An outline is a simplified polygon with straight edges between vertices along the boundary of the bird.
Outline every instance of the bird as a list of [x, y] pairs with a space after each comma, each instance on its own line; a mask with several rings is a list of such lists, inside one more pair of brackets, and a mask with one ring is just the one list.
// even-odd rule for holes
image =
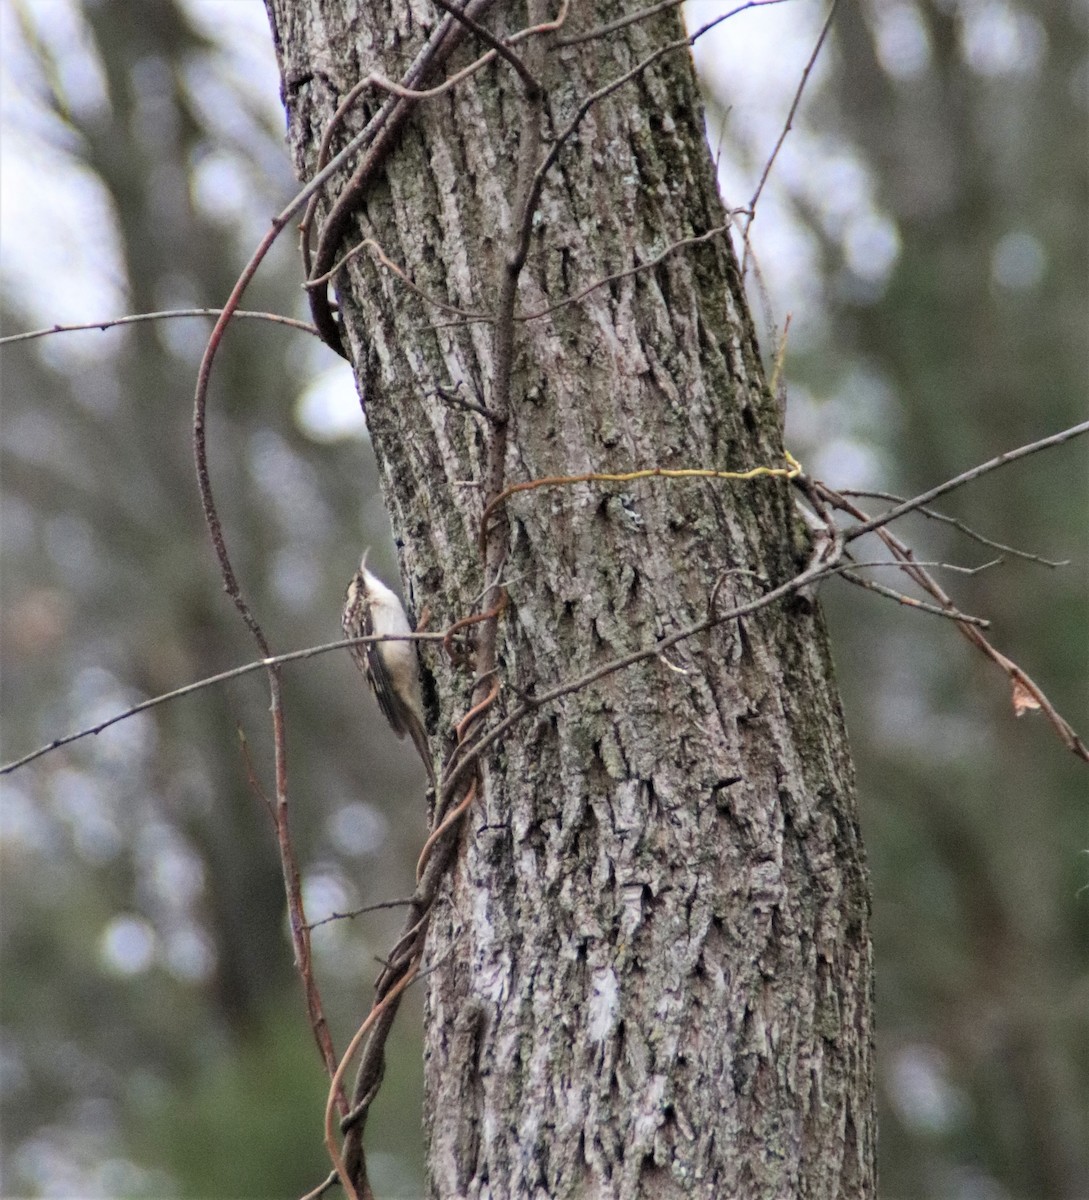
[[427, 770], [431, 786], [435, 787], [435, 776], [424, 719], [417, 649], [412, 639], [413, 627], [398, 596], [365, 565], [369, 551], [365, 551], [358, 568], [348, 586], [342, 620], [345, 636], [350, 639], [366, 636], [387, 637], [397, 640], [367, 642], [349, 646], [352, 656], [373, 691], [384, 716], [398, 737], [410, 736]]

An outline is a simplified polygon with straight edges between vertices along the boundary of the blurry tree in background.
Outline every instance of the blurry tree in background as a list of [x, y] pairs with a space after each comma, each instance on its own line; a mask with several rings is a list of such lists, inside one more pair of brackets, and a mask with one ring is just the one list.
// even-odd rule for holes
[[[257, 674], [161, 708], [47, 758], [4, 781], [3, 962], [5, 1195], [282, 1195], [308, 1189], [325, 1169], [319, 1133], [324, 1077], [293, 970], [280, 868], [268, 815], [247, 782], [236, 725], [246, 733], [259, 776], [268, 760], [267, 684]], [[252, 645], [222, 591], [195, 490], [190, 439], [193, 381], [210, 322], [200, 318], [70, 335], [3, 348], [3, 605], [5, 758], [139, 701], [252, 659]], [[81, 309], [90, 318], [223, 302], [268, 217], [293, 191], [263, 10], [250, 5], [250, 37], [261, 37], [265, 92], [200, 19], [202, 6], [108, 0], [81, 8], [31, 3], [6, 10], [5, 49], [30, 150], [99, 195], [99, 217], [80, 231], [106, 261], [118, 307]], [[377, 505], [364, 529], [361, 504], [375, 493], [374, 467], [359, 437], [329, 441], [299, 418], [299, 393], [334, 358], [306, 334], [249, 320], [232, 326], [217, 380], [213, 466], [240, 573], [278, 650], [337, 640], [343, 591], [365, 541], [389, 538]], [[404, 892], [425, 813], [404, 817], [395, 802], [420, 794], [416, 766], [388, 736], [347, 656], [336, 653], [292, 670], [285, 684], [292, 753], [294, 827], [312, 920]], [[327, 925], [314, 935], [326, 1004], [341, 1044], [370, 976], [394, 918]], [[249, 306], [290, 313], [303, 306], [289, 243], [247, 296]], [[380, 1113], [413, 1134], [418, 1121], [419, 1049], [409, 1050]], [[53, 322], [48, 296], [30, 308], [23, 289], [5, 288], [5, 333]], [[387, 1187], [419, 1187], [409, 1136], [409, 1158], [389, 1164]], [[46, 290], [71, 303], [55, 265]]]
[[[42, 760], [3, 781], [3, 1193], [62, 1196], [283, 1195], [311, 1187], [327, 1169], [317, 1134], [324, 1081], [291, 965], [279, 868], [263, 805], [247, 785], [235, 725], [245, 729], [259, 774], [268, 755], [265, 681], [254, 676], [172, 704]], [[1085, 7], [1074, 2], [871, 3], [840, 8], [826, 58], [754, 230], [759, 261], [774, 211], [793, 212], [797, 242], [817, 251], [800, 296], [769, 278], [774, 313], [790, 312], [788, 445], [832, 482], [910, 492], [1080, 418], [1089, 380], [1086, 124], [1089, 92]], [[883, 1195], [1071, 1199], [1089, 1194], [1084, 1127], [1089, 1104], [1086, 778], [1038, 720], [1013, 721], [1003, 678], [969, 653], [949, 624], [827, 587], [857, 760], [875, 898]], [[249, 659], [252, 647], [219, 586], [191, 476], [189, 426], [193, 378], [208, 323], [177, 321], [3, 347], [3, 698], [6, 759], [136, 701]], [[61, 184], [77, 165], [91, 198], [85, 246], [105, 259], [117, 311], [81, 310], [85, 319], [223, 301], [252, 246], [292, 191], [261, 4], [104, 0], [84, 6], [10, 2], [2, 9], [10, 126]], [[334, 639], [343, 586], [363, 543], [382, 536], [373, 467], [360, 439], [323, 432], [299, 397], [333, 357], [301, 334], [246, 321], [232, 325], [218, 374], [213, 470], [237, 565], [278, 651]], [[296, 665], [286, 677], [294, 821], [311, 919], [404, 892], [425, 818], [396, 802], [418, 794], [411, 751], [396, 759], [344, 654]], [[1075, 564], [1061, 572], [1019, 562], [950, 585], [965, 609], [995, 618], [995, 642], [1035, 676], [1084, 733], [1087, 722], [1086, 455], [1078, 442], [1003, 471], [951, 498], [944, 508], [995, 538]], [[419, 1192], [418, 1032], [405, 1012], [371, 1133], [374, 1183], [389, 1195]], [[395, 919], [326, 925], [316, 936], [317, 967], [338, 1043], [342, 1045]], [[54, 266], [29, 278], [4, 259], [4, 333], [71, 317], [71, 286], [48, 249], [19, 248], [26, 261]], [[297, 268], [288, 245], [247, 295], [247, 308], [299, 310]], [[978, 548], [920, 518], [909, 527], [920, 557], [979, 562]], [[708, 101], [729, 110], [727, 149], [754, 136], [707, 60]], [[752, 143], [744, 202], [771, 147], [765, 135]], [[780, 124], [806, 50], [767, 109]], [[870, 212], [845, 217], [850, 192], [868, 194]], [[246, 9], [253, 23], [231, 32], [226, 14]]]
[[[874, 879], [884, 1113], [883, 1156], [887, 1194], [990, 1194], [1037, 1197], [1089, 1196], [1089, 865], [1089, 790], [1083, 766], [1057, 749], [1041, 722], [1014, 723], [1004, 683], [952, 630], [859, 605], [853, 599], [838, 645], [850, 664], [857, 709], [879, 713], [876, 722], [854, 722]], [[855, 144], [879, 182], [876, 196], [898, 231], [901, 252], [882, 295], [866, 294], [826, 242], [834, 306], [830, 340], [841, 360], [874, 377], [884, 392], [890, 484], [909, 493], [970, 464], [1084, 419], [1089, 391], [1089, 10], [1074, 2], [948, 4], [932, 1], [915, 5], [876, 3], [864, 19], [849, 5], [838, 28], [841, 64], [827, 95], [827, 121]], [[1013, 560], [956, 588], [967, 609], [993, 618], [995, 640], [1036, 676], [1084, 731], [1089, 710], [1089, 593], [1086, 564], [1089, 475], [1085, 446], [1078, 442], [958, 492], [944, 509], [992, 537], [1073, 565], [1057, 572]], [[947, 527], [915, 527], [925, 557], [985, 560]]]

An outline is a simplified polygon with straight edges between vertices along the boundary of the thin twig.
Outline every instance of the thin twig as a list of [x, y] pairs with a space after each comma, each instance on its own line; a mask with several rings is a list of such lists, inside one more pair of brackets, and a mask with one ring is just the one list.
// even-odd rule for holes
[[835, 13], [838, 0], [832, 0], [831, 6], [811, 54], [804, 68], [784, 125], [777, 141], [765, 165], [759, 181], [749, 204], [749, 214], [744, 233], [744, 241], [745, 251], [742, 264], [742, 279], [747, 269], [749, 254], [749, 239], [752, 225], [755, 219], [757, 205], [779, 153], [792, 127], [805, 88], [830, 28]]
[[[324, 275], [336, 260], [338, 248], [370, 182], [395, 147], [397, 138], [418, 101], [399, 95], [390, 96], [353, 144], [366, 145], [366, 152], [350, 178], [333, 201], [322, 228], [311, 271], [313, 275]], [[467, 35], [464, 27], [448, 14], [441, 20], [404, 75], [402, 87], [415, 87], [444, 65]], [[308, 293], [314, 322], [327, 344], [346, 358], [341, 332], [332, 314], [326, 292], [319, 288]], [[464, 9], [472, 17], [485, 14], [495, 0], [469, 0]]]
[[972, 468], [898, 505], [878, 516], [866, 519], [845, 533], [845, 538], [849, 542], [883, 527], [902, 516], [930, 504], [935, 499], [979, 478], [987, 473], [1042, 450], [1056, 446], [1089, 432], [1089, 421], [1085, 421], [1057, 433], [1004, 453]]
[[[1010, 681], [1014, 714], [1019, 717], [1027, 710], [1036, 709], [1042, 712], [1065, 746], [1080, 759], [1089, 764], [1089, 749], [1074, 729], [1057, 710], [1040, 687], [1015, 663], [995, 648], [979, 630], [967, 622], [957, 621], [957, 628], [972, 644], [1004, 671]], [[811, 490], [821, 496], [829, 503], [863, 523], [855, 529], [869, 525], [902, 563], [907, 574], [945, 608], [956, 610], [950, 598], [932, 577], [915, 562], [913, 552], [888, 529], [877, 524], [847, 498], [824, 485], [810, 483]], [[1040, 442], [1011, 453], [1017, 457], [1041, 447]], [[995, 459], [987, 467], [993, 470], [993, 464], [1003, 465]], [[1043, 441], [1055, 444], [1055, 438]]]
[[113, 725], [160, 705], [254, 672], [275, 667], [355, 645], [385, 641], [444, 642], [448, 636], [446, 631], [439, 633], [416, 633], [404, 635], [370, 635], [328, 643], [282, 654], [265, 657], [189, 684], [131, 706], [94, 725], [57, 739], [17, 759], [0, 766], [0, 776], [10, 773], [53, 751], [90, 736], [96, 735]]
[[[946, 570], [968, 576], [976, 575], [995, 568], [1003, 564], [1005, 560], [1000, 557], [971, 567], [960, 564], [936, 560], [913, 560], [913, 565], [922, 568]], [[869, 569], [890, 568], [903, 571], [905, 568], [903, 563], [894, 558], [888, 559], [865, 561], [852, 560], [850, 566], [854, 569]]]
[[859, 575], [851, 569], [842, 567], [838, 572], [840, 577], [855, 585], [919, 611], [984, 628], [989, 628], [991, 623], [985, 619], [963, 613], [958, 609], [935, 605], [912, 597]]
[[300, 1200], [318, 1200], [332, 1187], [338, 1183], [338, 1177], [337, 1172], [333, 1169], [323, 1182], [300, 1198]]
[[407, 906], [413, 903], [413, 898], [409, 897], [377, 902], [343, 913], [333, 911], [329, 916], [310, 923], [308, 927], [311, 931], [332, 922], [349, 919], [378, 911]]
[[[260, 783], [243, 732], [239, 729], [240, 742], [250, 788], [264, 805], [271, 818], [281, 857], [296, 966], [302, 979], [312, 1031], [328, 1074], [332, 1079], [337, 1065], [337, 1058], [317, 985], [313, 975], [310, 936], [311, 925], [306, 921], [299, 868], [290, 835], [286, 804], [272, 803]], [[348, 1110], [347, 1098], [341, 1088], [336, 1099], [342, 1113]]]
[[[495, 421], [495, 414], [483, 404], [465, 399], [459, 393], [458, 389], [462, 385], [458, 384], [453, 388], [435, 387], [427, 395], [437, 395], [443, 402], [466, 411], [474, 413], [490, 421]], [[460, 486], [468, 486], [479, 487], [479, 481], [465, 481]]]
[[549, 315], [569, 305], [577, 303], [596, 290], [623, 279], [655, 268], [666, 259], [679, 250], [702, 243], [729, 231], [731, 227], [731, 222], [727, 222], [702, 234], [676, 241], [650, 260], [611, 275], [603, 277], [588, 285], [575, 294], [545, 308], [530, 313], [518, 314], [515, 319], [523, 323], [537, 320]]
[[498, 38], [486, 28], [449, 0], [432, 0], [435, 4], [463, 25], [512, 67], [522, 83], [527, 95], [539, 95], [542, 91], [540, 83], [531, 73], [525, 64], [510, 48], [509, 44]]
[[[959, 519], [928, 507], [920, 505], [915, 511], [928, 518], [955, 528], [978, 543], [1000, 551], [1022, 560], [1036, 563], [1051, 568], [1059, 568], [1069, 566], [1071, 560], [1051, 560], [1043, 557], [994, 540], [980, 533]], [[854, 489], [839, 489], [839, 494], [848, 497], [877, 499], [900, 505], [909, 503], [906, 497], [883, 491]]]
[[557, 46], [570, 46], [601, 38], [640, 21], [648, 19], [659, 13], [679, 6], [685, 0], [661, 0], [661, 2], [634, 14], [620, 18], [582, 34], [568, 36], [557, 39]]
[[[621, 280], [654, 269], [677, 251], [702, 243], [729, 231], [732, 227], [732, 220], [696, 236], [677, 240], [651, 259], [610, 275], [602, 277], [587, 285], [573, 295], [546, 307], [529, 313], [517, 313], [513, 319], [520, 324], [541, 319], [580, 301], [598, 289]], [[459, 320], [435, 325], [430, 328], [441, 329], [493, 321], [491, 314], [462, 312]], [[391, 264], [387, 264], [429, 303], [456, 313], [460, 310], [427, 297], [399, 271]], [[730, 215], [734, 215], [745, 210], [733, 210]], [[356, 247], [351, 253], [357, 253], [361, 247]]]
[[[147, 322], [180, 318], [219, 317], [223, 310], [215, 308], [194, 308], [128, 315], [123, 317], [85, 323], [64, 325], [56, 324], [50, 327], [0, 337], [0, 346], [33, 340], [61, 333], [96, 330], [104, 331], [112, 328]], [[316, 326], [304, 321], [274, 313], [245, 310], [235, 310], [234, 318], [262, 320], [286, 326], [318, 337]]]
[[380, 264], [396, 276], [416, 295], [427, 304], [456, 316], [466, 323], [488, 322], [492, 320], [491, 315], [485, 312], [471, 312], [432, 297], [417, 285], [408, 274], [389, 258], [373, 238], [366, 238], [352, 248], [323, 275], [308, 279], [304, 286], [309, 289], [327, 285], [345, 265], [356, 257], [365, 249], [372, 249]]
[[451, 769], [444, 779], [442, 790], [444, 798], [452, 796], [458, 784], [474, 762], [506, 735], [510, 728], [545, 704], [582, 689], [601, 679], [656, 656], [685, 640], [724, 622], [752, 614], [835, 573], [837, 565], [836, 551], [830, 547], [828, 559], [814, 557], [804, 570], [755, 600], [743, 603], [723, 613], [714, 612], [706, 618], [665, 637], [651, 645], [618, 657], [579, 677], [559, 685], [540, 695], [531, 697], [481, 737]]

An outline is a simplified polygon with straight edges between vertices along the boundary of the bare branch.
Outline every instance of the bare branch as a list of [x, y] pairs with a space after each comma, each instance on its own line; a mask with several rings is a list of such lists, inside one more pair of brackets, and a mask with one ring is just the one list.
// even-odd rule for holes
[[505, 736], [509, 729], [541, 706], [586, 687], [599, 680], [638, 663], [657, 656], [683, 641], [726, 621], [749, 615], [805, 588], [834, 573], [838, 564], [836, 553], [833, 549], [829, 558], [815, 556], [803, 571], [753, 601], [746, 602], [722, 613], [713, 612], [706, 618], [658, 641], [654, 644], [616, 658], [575, 679], [559, 685], [540, 695], [531, 697], [481, 737], [462, 758], [444, 770], [441, 791], [444, 799], [452, 797], [459, 781], [482, 754]]
[[[1040, 687], [1019, 666], [996, 649], [970, 622], [957, 620], [957, 628], [972, 644], [1004, 671], [1010, 681], [1014, 714], [1018, 717], [1030, 709], [1037, 709], [1043, 713], [1065, 746], [1084, 762], [1089, 763], [1089, 749], [1073, 728], [1057, 710]], [[810, 484], [811, 489], [832, 505], [862, 522], [852, 533], [869, 524], [903, 565], [906, 573], [944, 608], [956, 612], [952, 600], [929, 574], [918, 565], [911, 550], [890, 531], [871, 519], [847, 498], [822, 484]], [[1030, 445], [982, 466], [990, 469], [1041, 448], [1045, 443], [1052, 444], [1073, 435], [1070, 429], [1061, 434]]]
[[[312, 1031], [328, 1074], [332, 1079], [337, 1065], [336, 1055], [313, 970], [310, 936], [311, 925], [306, 921], [299, 866], [290, 835], [286, 805], [281, 799], [287, 794], [281, 773], [277, 776], [278, 794], [276, 804], [271, 803], [258, 779], [245, 736], [240, 728], [239, 733], [243, 758], [250, 787], [266, 808], [272, 821], [280, 855], [285, 887], [295, 964], [303, 984]], [[340, 1088], [336, 1101], [342, 1112], [347, 1112], [347, 1097]], [[281, 752], [277, 757], [277, 768], [281, 767], [283, 757]], [[282, 725], [274, 730], [278, 736], [282, 733]]]
[[413, 898], [409, 897], [377, 902], [343, 913], [335, 911], [326, 917], [310, 923], [308, 927], [311, 931], [336, 921], [353, 919], [356, 917], [378, 911], [407, 906], [413, 903]]
[[[835, 17], [838, 0], [833, 0], [817, 39], [817, 43], [801, 74], [787, 118], [774, 149], [764, 166], [764, 171], [748, 205], [748, 221], [745, 228], [745, 240], [748, 241], [748, 233], [757, 217], [757, 204], [780, 151], [787, 139], [787, 135], [794, 126], [794, 119], [811, 74], [832, 23], [832, 17]], [[742, 275], [746, 274], [742, 268]]]
[[[841, 568], [838, 573], [846, 581], [913, 609], [959, 622], [965, 622], [981, 628], [989, 628], [991, 623], [985, 619], [963, 613], [959, 610], [931, 604], [897, 591], [858, 574], [849, 568]], [[884, 564], [865, 564], [869, 565], [886, 565]]]
[[599, 279], [588, 285], [572, 296], [533, 313], [519, 314], [515, 319], [520, 322], [527, 322], [540, 319], [582, 299], [603, 286], [654, 268], [678, 250], [702, 243], [729, 231], [732, 223], [728, 222], [699, 235], [676, 241], [650, 260], [619, 272]]
[[[916, 511], [928, 518], [955, 528], [976, 542], [1023, 560], [1040, 564], [1049, 568], [1059, 568], [1069, 566], [1071, 560], [1050, 560], [1041, 556], [1008, 545], [989, 538], [975, 530], [959, 519], [920, 504]], [[895, 494], [882, 491], [850, 489], [840, 489], [839, 494], [846, 497], [871, 498], [898, 504], [909, 503], [906, 498]]]
[[368, 636], [337, 641], [260, 659], [212, 676], [194, 682], [131, 706], [94, 725], [57, 739], [17, 759], [0, 766], [0, 776], [8, 774], [57, 749], [101, 732], [113, 725], [160, 705], [245, 675], [351, 646], [381, 641], [443, 642], [449, 633], [416, 633], [409, 635]]
[[[972, 567], [944, 561], [926, 561], [914, 560], [912, 565], [922, 568], [946, 570], [969, 576], [976, 575], [1004, 564], [1005, 559], [999, 557]], [[864, 569], [891, 568], [899, 570], [905, 570], [905, 564], [895, 559], [863, 561], [852, 560], [850, 564], [852, 569]]]
[[[104, 331], [111, 328], [153, 321], [182, 318], [217, 317], [222, 315], [223, 310], [215, 308], [194, 308], [129, 315], [123, 317], [78, 324], [61, 325], [0, 337], [0, 346], [33, 340], [61, 333], [96, 330]], [[235, 318], [262, 320], [282, 325], [318, 336], [316, 326], [304, 321], [274, 313], [244, 310], [237, 310], [234, 314]]]
[[880, 516], [866, 519], [845, 533], [845, 540], [850, 542], [865, 534], [879, 529], [907, 513], [920, 509], [935, 499], [979, 478], [984, 475], [1007, 464], [1043, 450], [1059, 445], [1089, 432], [1089, 420], [1070, 427], [1056, 434], [1040, 439], [1004, 453], [954, 477], [913, 498], [895, 506]]
[[[527, 95], [539, 95], [542, 91], [540, 83], [530, 72], [525, 64], [510, 48], [503, 40], [499, 39], [450, 0], [432, 0], [436, 5], [463, 25], [479, 39], [489, 46], [514, 69], [522, 83]], [[564, 12], [561, 21], [566, 17], [566, 2]]]
[[337, 1172], [333, 1169], [323, 1182], [302, 1197], [301, 1200], [319, 1200], [328, 1190], [339, 1182]]
[[557, 39], [557, 46], [571, 46], [604, 37], [628, 26], [650, 18], [659, 13], [679, 6], [685, 0], [661, 0], [661, 2], [634, 14], [613, 21], [582, 34], [573, 35]]
[[367, 238], [353, 247], [323, 275], [308, 279], [304, 286], [308, 289], [326, 286], [346, 264], [356, 257], [365, 249], [371, 249], [381, 265], [399, 278], [415, 294], [427, 304], [461, 318], [464, 323], [481, 322], [488, 322], [492, 320], [491, 315], [485, 312], [470, 312], [431, 297], [412, 281], [405, 271], [392, 261], [373, 238]]
[[[369, 183], [393, 149], [397, 137], [418, 101], [400, 94], [390, 97], [358, 137], [348, 144], [358, 147], [366, 146], [366, 153], [349, 180], [336, 197], [325, 220], [310, 273], [320, 276], [329, 270], [336, 258], [336, 253]], [[404, 75], [402, 88], [413, 88], [424, 81], [447, 61], [466, 36], [464, 27], [447, 14], [432, 33]], [[320, 288], [309, 293], [312, 315], [323, 338], [332, 348], [345, 357], [340, 330], [332, 315], [326, 293]], [[463, 10], [473, 17], [484, 15], [495, 0], [469, 0]]]

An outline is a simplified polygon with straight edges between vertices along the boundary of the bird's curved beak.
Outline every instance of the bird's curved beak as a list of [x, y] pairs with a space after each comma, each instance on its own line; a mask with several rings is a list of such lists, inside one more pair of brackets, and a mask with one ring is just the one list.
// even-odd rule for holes
[[362, 574], [366, 569], [366, 563], [370, 548], [368, 545], [364, 550], [360, 564], [359, 570]]

